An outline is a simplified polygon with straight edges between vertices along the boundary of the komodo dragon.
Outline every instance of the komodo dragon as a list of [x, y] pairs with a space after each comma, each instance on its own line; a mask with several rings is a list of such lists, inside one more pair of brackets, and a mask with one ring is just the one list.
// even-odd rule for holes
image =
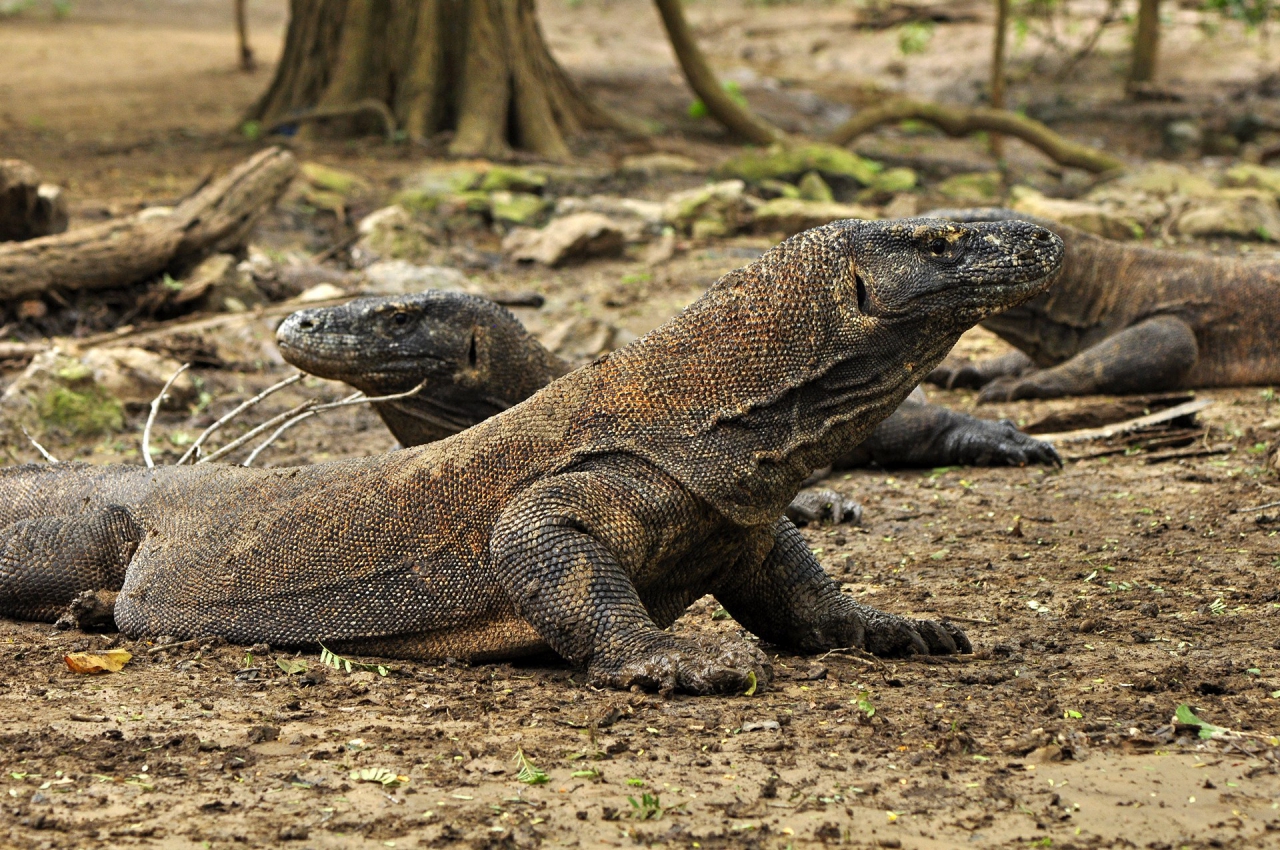
[[[277, 329], [277, 344], [286, 361], [319, 377], [343, 381], [371, 396], [401, 394], [427, 383], [416, 395], [372, 405], [404, 447], [439, 440], [514, 405], [573, 368], [570, 364], [544, 349], [508, 310], [483, 298], [456, 292], [429, 291], [413, 295], [361, 298], [337, 306], [303, 309], [287, 317]], [[984, 420], [917, 400], [914, 393], [860, 444], [834, 461], [837, 469], [877, 464], [881, 467], [1061, 463], [1052, 446], [1021, 433], [1011, 422]]]
[[1027, 219], [1055, 231], [1065, 242], [1064, 270], [1053, 290], [981, 323], [1019, 350], [978, 364], [942, 364], [927, 380], [946, 387], [981, 387], [979, 402], [1104, 393], [1117, 394], [1188, 388], [1280, 383], [1280, 262], [1259, 262], [1154, 249], [1106, 240], [1077, 229], [1004, 209], [937, 210], [933, 215], [968, 222]]
[[83, 589], [120, 587], [114, 618], [126, 636], [223, 637], [233, 642], [330, 648], [402, 658], [499, 659], [551, 649], [604, 685], [730, 693], [769, 678], [764, 653], [738, 639], [689, 639], [663, 631], [696, 599], [710, 591], [738, 622], [763, 639], [799, 653], [855, 645], [882, 655], [967, 651], [971, 644], [955, 626], [880, 612], [842, 594], [783, 511], [811, 470], [831, 463], [890, 413], [972, 324], [1044, 290], [1061, 261], [1062, 242], [1047, 229], [1021, 222], [969, 225], [916, 218], [897, 222], [839, 221], [789, 238], [750, 265], [725, 275], [680, 316], [618, 351], [560, 379], [513, 408], [440, 442], [371, 457], [274, 470], [211, 465], [155, 468], [58, 464], [0, 469], [0, 613], [47, 621]]

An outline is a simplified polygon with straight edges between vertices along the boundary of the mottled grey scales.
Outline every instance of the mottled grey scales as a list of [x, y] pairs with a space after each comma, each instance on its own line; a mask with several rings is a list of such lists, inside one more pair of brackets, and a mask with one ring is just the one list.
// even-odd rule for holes
[[811, 471], [844, 454], [896, 407], [971, 325], [1048, 287], [1061, 259], [1062, 242], [1043, 227], [1020, 222], [969, 225], [918, 219], [893, 222], [841, 221], [794, 236], [750, 265], [725, 275], [682, 315], [614, 353], [557, 380], [523, 402], [447, 440], [377, 456], [296, 468], [27, 466], [0, 472], [0, 610], [21, 617], [34, 596], [93, 589], [124, 560], [125, 575], [114, 613], [121, 631], [133, 637], [222, 635], [232, 641], [287, 646], [325, 643], [335, 649], [408, 658], [504, 659], [550, 648], [603, 684], [705, 692], [732, 692], [770, 676], [763, 652], [736, 638], [689, 640], [664, 630], [694, 599], [711, 592], [744, 627], [783, 648], [805, 652], [855, 645], [883, 655], [954, 652], [970, 645], [951, 624], [903, 618], [855, 602], [826, 574], [783, 510]]

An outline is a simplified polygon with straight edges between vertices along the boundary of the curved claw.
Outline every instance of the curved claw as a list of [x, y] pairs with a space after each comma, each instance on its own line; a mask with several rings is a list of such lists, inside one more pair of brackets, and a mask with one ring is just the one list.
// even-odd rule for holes
[[949, 365], [945, 363], [937, 367], [927, 376], [926, 381], [937, 386], [950, 390], [958, 388], [975, 389], [982, 387], [985, 379], [979, 370], [971, 363]]
[[845, 498], [835, 491], [824, 488], [811, 488], [802, 491], [796, 495], [785, 511], [787, 517], [798, 526], [821, 521], [829, 521], [834, 524], [861, 525], [863, 507], [857, 502]]

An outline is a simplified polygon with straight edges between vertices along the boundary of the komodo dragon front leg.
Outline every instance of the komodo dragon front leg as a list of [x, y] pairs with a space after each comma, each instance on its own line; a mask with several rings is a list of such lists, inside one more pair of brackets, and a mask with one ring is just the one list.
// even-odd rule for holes
[[1021, 375], [1000, 377], [983, 386], [978, 397], [979, 403], [1097, 394], [1119, 394], [1159, 391], [1184, 386], [1184, 379], [1198, 361], [1198, 349], [1195, 333], [1187, 323], [1174, 316], [1157, 316], [1130, 326], [1055, 366]]
[[941, 623], [913, 621], [863, 606], [846, 597], [813, 556], [798, 529], [786, 518], [762, 529], [723, 531], [692, 550], [684, 547], [675, 529], [682, 523], [711, 529], [718, 524], [715, 511], [660, 471], [634, 458], [614, 457], [594, 462], [587, 468], [540, 481], [510, 505], [496, 525], [490, 544], [496, 569], [517, 610], [562, 657], [587, 669], [596, 684], [706, 693], [739, 691], [749, 686], [749, 675], [764, 683], [769, 677], [768, 661], [756, 647], [736, 639], [690, 639], [663, 630], [708, 588], [745, 627], [780, 647], [805, 652], [848, 646], [864, 647], [880, 655], [950, 653], [971, 648], [961, 632]]

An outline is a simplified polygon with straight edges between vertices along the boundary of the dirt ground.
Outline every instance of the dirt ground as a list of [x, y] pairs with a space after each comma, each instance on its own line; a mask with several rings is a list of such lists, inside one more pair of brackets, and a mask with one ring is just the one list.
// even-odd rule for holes
[[[1197, 392], [1212, 401], [1192, 437], [1170, 448], [1122, 440], [1065, 444], [1065, 468], [869, 470], [838, 474], [825, 483], [865, 504], [864, 526], [806, 528], [815, 553], [851, 594], [896, 613], [952, 618], [970, 634], [977, 652], [960, 658], [875, 662], [843, 651], [816, 658], [776, 654], [773, 685], [752, 697], [696, 698], [595, 690], [557, 661], [469, 666], [390, 662], [388, 671], [327, 669], [316, 655], [198, 641], [172, 646], [0, 620], [0, 847], [496, 847], [668, 845], [682, 847], [1280, 847], [1280, 689], [1280, 479], [1263, 468], [1264, 451], [1280, 437], [1280, 405], [1266, 387]], [[243, 158], [254, 146], [231, 130], [268, 75], [235, 71], [228, 3], [202, 2], [77, 2], [63, 21], [37, 10], [0, 21], [0, 155], [26, 158], [70, 190], [74, 226], [180, 196], [212, 169]], [[808, 130], [840, 121], [846, 101], [874, 86], [965, 100], [984, 73], [983, 21], [939, 25], [925, 54], [903, 57], [894, 31], [866, 34], [847, 27], [850, 4], [698, 4], [689, 10], [717, 63], [775, 118]], [[468, 276], [482, 292], [535, 290], [547, 304], [515, 312], [540, 333], [575, 315], [602, 319], [628, 334], [641, 334], [692, 301], [714, 278], [756, 256], [769, 242], [753, 236], [691, 244], [657, 268], [630, 257], [547, 272], [491, 262], [497, 237], [478, 235]], [[731, 150], [711, 128], [679, 116], [689, 101], [657, 29], [647, 2], [542, 3], [548, 36], [558, 56], [600, 96], [676, 125], [662, 146], [710, 165]], [[156, 442], [165, 461], [216, 415], [288, 373], [271, 343], [275, 319], [231, 315], [200, 332], [227, 366], [197, 370], [214, 402], [206, 408], [162, 414]], [[1168, 84], [1245, 85], [1268, 70], [1255, 38], [1228, 28], [1210, 40], [1178, 6], [1167, 43]], [[350, 407], [295, 429], [265, 457], [274, 466], [386, 451], [394, 441], [368, 409]], [[1018, 98], [1112, 108], [1125, 33], [1116, 29], [1070, 81], [1049, 89], [1029, 70], [1036, 46], [1023, 46]], [[299, 155], [352, 170], [376, 184], [350, 215], [366, 212], [426, 160], [426, 153], [366, 142], [316, 144]], [[260, 237], [282, 255], [316, 253], [334, 238], [334, 224], [286, 202]], [[1099, 398], [976, 407], [972, 392], [930, 392], [933, 401], [1026, 424], [1110, 402]], [[143, 411], [134, 409], [120, 435], [50, 445], [61, 457], [136, 463]], [[1081, 119], [1080, 134], [1136, 156], [1155, 153], [1147, 127]], [[87, 677], [67, 671], [66, 651], [121, 647], [135, 656], [121, 673]], [[255, 52], [267, 66], [278, 49], [285, 3], [250, 2]], [[708, 597], [675, 626], [681, 632], [737, 632]], [[312, 379], [262, 405], [263, 418], [308, 397], [342, 395], [341, 386]], [[929, 138], [935, 162], [991, 163], [980, 144]], [[1206, 741], [1171, 719], [1180, 704], [1242, 736]], [[705, 178], [689, 175], [625, 189], [650, 198]], [[632, 148], [592, 144], [583, 162], [603, 169]], [[973, 356], [1000, 352], [1003, 343], [977, 330], [958, 349]], [[1046, 174], [1036, 153], [1013, 145], [1011, 170]], [[521, 781], [520, 756], [546, 780]], [[391, 784], [360, 779], [384, 768]], [[863, 147], [893, 148], [880, 136]]]

